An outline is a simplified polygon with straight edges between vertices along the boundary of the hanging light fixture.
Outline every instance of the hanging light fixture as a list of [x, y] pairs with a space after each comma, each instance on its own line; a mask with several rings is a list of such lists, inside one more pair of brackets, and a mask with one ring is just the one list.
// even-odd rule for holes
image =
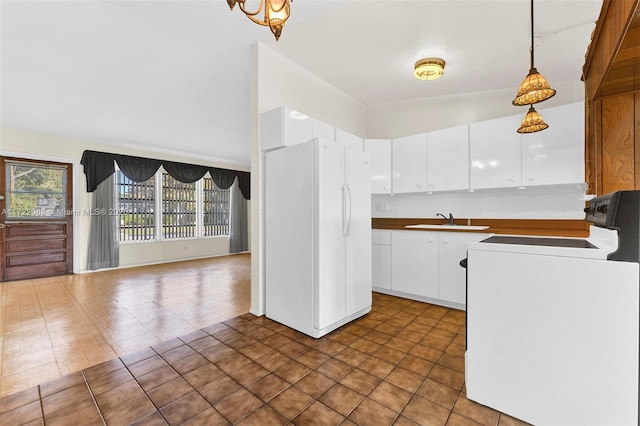
[[534, 15], [533, 0], [531, 0], [531, 36], [530, 59], [530, 71], [521, 84], [517, 94], [512, 103], [516, 106], [521, 106], [534, 104], [550, 98], [555, 95], [556, 91], [552, 89], [547, 81], [537, 70], [534, 65]]
[[[237, 3], [241, 10], [249, 19], [258, 24], [264, 26], [268, 26], [275, 37], [276, 41], [279, 39], [283, 28], [290, 15], [290, 4], [292, 0], [260, 0], [258, 9], [254, 11], [249, 11], [245, 9], [245, 0], [227, 0], [230, 9], [232, 10]], [[257, 19], [255, 16], [263, 12], [264, 14], [262, 19]]]
[[417, 79], [424, 80], [434, 80], [441, 77], [444, 72], [445, 61], [439, 58], [423, 58], [416, 62], [414, 66], [414, 75]]
[[520, 126], [517, 130], [518, 133], [532, 133], [540, 131], [545, 129], [549, 127], [547, 123], [543, 119], [539, 113], [535, 109], [532, 104], [531, 105]]

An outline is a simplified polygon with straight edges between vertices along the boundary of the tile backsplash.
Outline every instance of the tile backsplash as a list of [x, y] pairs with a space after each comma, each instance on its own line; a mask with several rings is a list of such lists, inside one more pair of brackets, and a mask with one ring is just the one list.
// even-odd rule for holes
[[372, 194], [372, 218], [435, 218], [437, 213], [452, 214], [457, 218], [481, 218], [546, 219], [583, 219], [585, 203], [585, 184], [569, 184], [565, 185], [530, 187], [522, 189], [515, 188], [479, 189], [474, 192], [462, 191], [451, 192], [384, 195]]

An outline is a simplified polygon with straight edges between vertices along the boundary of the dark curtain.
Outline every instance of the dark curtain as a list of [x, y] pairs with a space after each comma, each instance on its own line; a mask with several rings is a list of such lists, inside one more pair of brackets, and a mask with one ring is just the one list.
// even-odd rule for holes
[[81, 163], [84, 167], [84, 171], [87, 183], [87, 192], [94, 192], [100, 183], [106, 180], [110, 176], [115, 173], [115, 168], [114, 161], [116, 156], [112, 154], [92, 151], [84, 151], [82, 156]]
[[185, 183], [193, 183], [201, 179], [207, 173], [207, 168], [203, 166], [192, 165], [183, 163], [164, 161], [162, 164], [166, 172], [178, 181]]
[[144, 182], [152, 178], [162, 164], [162, 162], [158, 160], [136, 157], [120, 155], [116, 157], [116, 161], [123, 174], [133, 181], [136, 182]]
[[136, 182], [144, 182], [153, 176], [161, 165], [167, 173], [180, 182], [189, 183], [195, 182], [204, 176], [208, 171], [217, 186], [222, 189], [229, 189], [237, 176], [239, 183], [239, 187], [245, 199], [250, 200], [250, 173], [246, 172], [227, 169], [207, 167], [198, 165], [152, 159], [86, 150], [83, 154], [81, 162], [84, 168], [87, 184], [87, 192], [94, 192], [99, 184], [115, 173], [114, 161], [118, 163], [121, 170], [127, 177]]

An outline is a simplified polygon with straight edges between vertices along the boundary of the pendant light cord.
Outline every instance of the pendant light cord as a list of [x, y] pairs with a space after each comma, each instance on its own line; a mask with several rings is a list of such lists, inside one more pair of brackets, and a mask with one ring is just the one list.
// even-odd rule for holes
[[531, 0], [531, 15], [530, 13], [531, 19], [531, 39], [530, 60], [531, 64], [530, 68], [533, 69], [534, 67], [534, 4], [533, 6], [534, 0]]

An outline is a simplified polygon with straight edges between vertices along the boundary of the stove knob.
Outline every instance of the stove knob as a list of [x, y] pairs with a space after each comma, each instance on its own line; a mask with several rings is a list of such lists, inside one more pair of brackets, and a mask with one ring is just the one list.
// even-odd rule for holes
[[600, 213], [607, 213], [608, 209], [608, 204], [603, 204], [605, 205], [601, 205], [597, 206], [596, 211]]
[[585, 207], [583, 210], [586, 214], [590, 214], [594, 213], [594, 208], [590, 206], [589, 207]]

